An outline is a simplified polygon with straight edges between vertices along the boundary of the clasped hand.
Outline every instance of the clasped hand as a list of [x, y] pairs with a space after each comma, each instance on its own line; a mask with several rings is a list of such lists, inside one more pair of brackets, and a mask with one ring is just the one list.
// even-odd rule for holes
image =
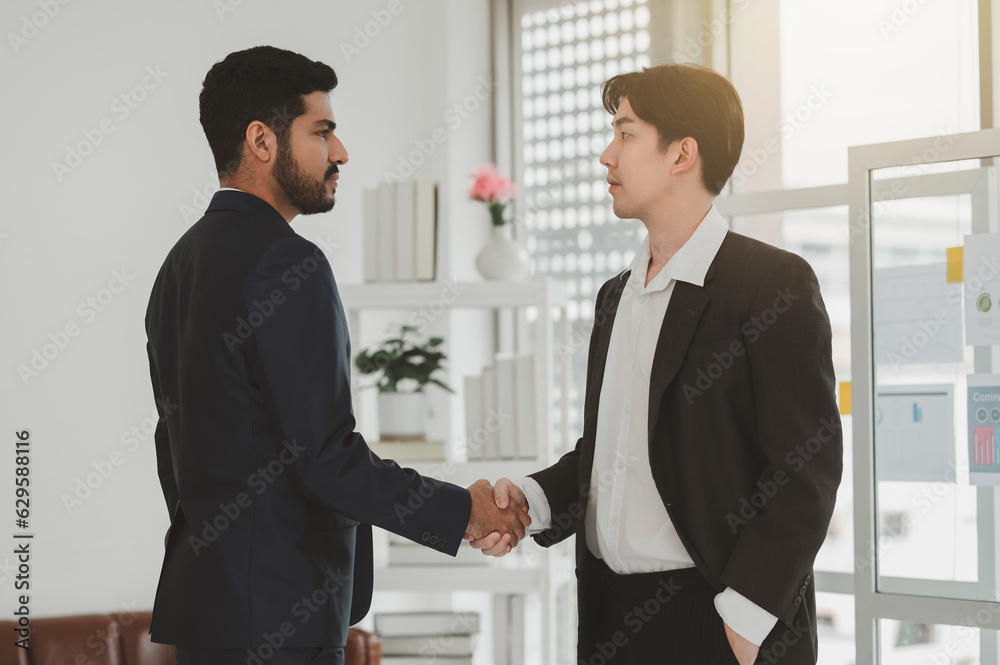
[[524, 536], [526, 527], [530, 525], [531, 520], [527, 513], [528, 505], [526, 498], [521, 489], [507, 478], [501, 478], [494, 487], [486, 480], [480, 480], [468, 488], [472, 496], [472, 511], [469, 524], [463, 539], [471, 541], [472, 548], [481, 550], [485, 555], [502, 556], [511, 551]]

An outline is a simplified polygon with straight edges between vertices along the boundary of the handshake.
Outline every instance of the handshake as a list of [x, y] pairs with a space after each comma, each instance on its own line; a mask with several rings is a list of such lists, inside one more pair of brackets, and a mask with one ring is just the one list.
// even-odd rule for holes
[[528, 513], [528, 504], [525, 496], [521, 489], [507, 478], [501, 478], [494, 488], [487, 479], [479, 480], [468, 488], [472, 498], [471, 516], [463, 539], [470, 541], [473, 548], [481, 550], [485, 555], [502, 556], [511, 551], [525, 535], [525, 529], [532, 523]]

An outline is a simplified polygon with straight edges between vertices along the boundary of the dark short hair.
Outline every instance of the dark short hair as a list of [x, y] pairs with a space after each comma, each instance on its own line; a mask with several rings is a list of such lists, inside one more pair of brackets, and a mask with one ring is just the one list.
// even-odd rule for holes
[[280, 141], [285, 141], [293, 119], [305, 113], [305, 103], [301, 96], [317, 91], [329, 92], [337, 86], [337, 77], [332, 67], [294, 52], [270, 46], [258, 46], [230, 54], [211, 68], [205, 78], [199, 99], [200, 119], [214, 157], [219, 175], [235, 173], [240, 163], [246, 129], [252, 121], [261, 121], [273, 130]]
[[659, 150], [664, 153], [674, 141], [690, 136], [696, 140], [702, 160], [702, 181], [709, 192], [718, 195], [733, 172], [739, 160], [744, 140], [744, 116], [740, 98], [731, 82], [713, 70], [699, 65], [674, 63], [644, 68], [640, 71], [623, 73], [610, 78], [604, 83], [602, 97], [604, 108], [613, 116], [625, 96], [638, 118], [656, 127], [659, 135]]

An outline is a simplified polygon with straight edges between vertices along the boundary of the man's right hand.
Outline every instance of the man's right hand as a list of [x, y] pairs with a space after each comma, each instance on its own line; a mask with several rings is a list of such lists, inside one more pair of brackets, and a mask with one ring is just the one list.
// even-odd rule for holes
[[[518, 541], [511, 543], [509, 535], [494, 531], [484, 537], [478, 538], [466, 532], [464, 539], [471, 541], [471, 546], [475, 549], [481, 550], [484, 555], [501, 557], [510, 552]], [[510, 501], [525, 512], [529, 509], [527, 499], [520, 487], [507, 478], [500, 478], [493, 489], [493, 498], [499, 508], [507, 508]], [[530, 526], [530, 517], [528, 522]]]
[[525, 528], [530, 525], [531, 520], [524, 508], [516, 502], [500, 508], [494, 498], [494, 489], [487, 479], [478, 481], [468, 488], [472, 498], [472, 506], [469, 524], [466, 530], [466, 538], [481, 539], [497, 532], [512, 547], [516, 546], [517, 542], [525, 537]]

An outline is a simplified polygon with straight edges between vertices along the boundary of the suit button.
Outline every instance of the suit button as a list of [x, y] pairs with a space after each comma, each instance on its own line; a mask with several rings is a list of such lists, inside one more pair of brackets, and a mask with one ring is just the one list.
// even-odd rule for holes
[[445, 547], [445, 538], [444, 540], [443, 538], [439, 540], [438, 544], [440, 548], [444, 549]]
[[807, 575], [805, 578], [804, 582], [807, 586], [811, 581], [811, 575]]
[[807, 591], [807, 586], [803, 585], [800, 589], [800, 594], [804, 595]]
[[426, 531], [421, 534], [421, 539], [423, 542], [427, 542], [429, 540], [430, 536], [429, 532]]
[[793, 603], [796, 607], [800, 605], [802, 601], [802, 596], [798, 596], [794, 599]]
[[431, 545], [435, 546], [437, 545], [439, 540], [438, 536], [434, 535], [430, 537], [429, 542]]

